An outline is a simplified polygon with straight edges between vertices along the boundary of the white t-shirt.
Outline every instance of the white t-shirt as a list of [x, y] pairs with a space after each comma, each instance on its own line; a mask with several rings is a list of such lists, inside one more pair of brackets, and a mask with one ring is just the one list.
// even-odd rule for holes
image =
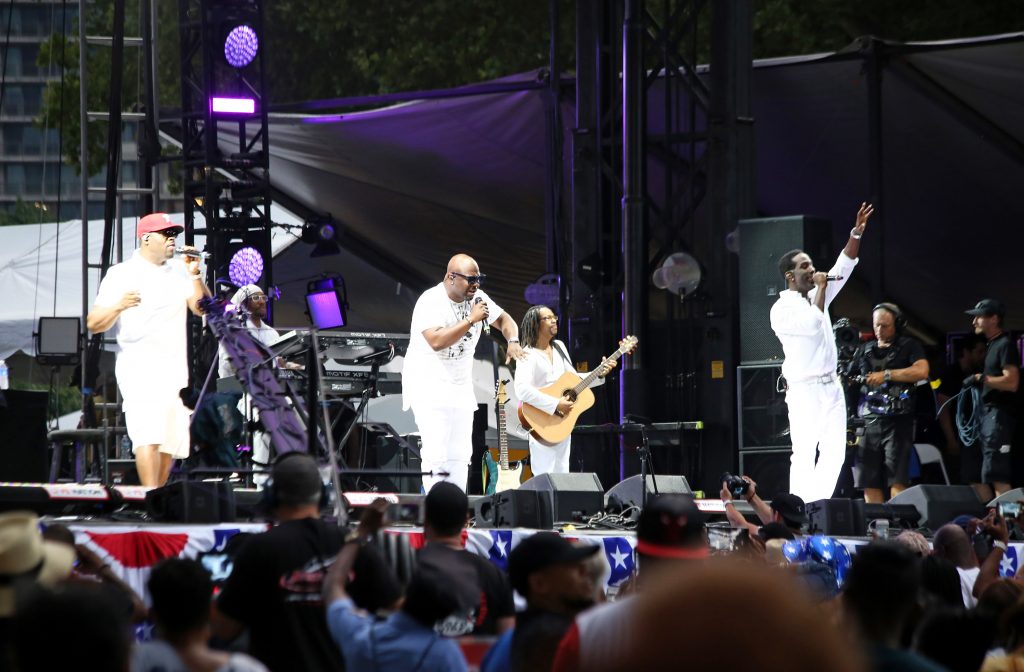
[[193, 282], [182, 260], [171, 259], [160, 265], [148, 262], [137, 249], [129, 260], [112, 266], [100, 284], [95, 302], [96, 307], [114, 307], [130, 290], [140, 293], [140, 305], [124, 310], [117, 319], [117, 341], [120, 348], [116, 363], [116, 377], [125, 401], [140, 401], [144, 398], [177, 396], [179, 390], [187, 385], [186, 317], [188, 310], [187, 300], [194, 294]]
[[784, 360], [781, 368], [786, 380], [792, 383], [836, 372], [837, 364], [837, 350], [828, 309], [830, 304], [848, 279], [859, 259], [852, 259], [841, 253], [829, 274], [835, 276], [843, 276], [843, 280], [827, 282], [824, 311], [819, 310], [813, 303], [817, 292], [816, 287], [811, 290], [806, 298], [795, 290], [783, 290], [770, 311], [770, 324], [783, 346]]
[[[464, 337], [451, 346], [435, 352], [424, 337], [423, 332], [429, 329], [448, 327], [467, 318], [473, 308], [470, 301], [454, 302], [448, 297], [443, 282], [423, 292], [417, 301], [413, 313], [410, 330], [410, 340], [402, 371], [404, 411], [414, 407], [430, 407], [476, 409], [476, 402], [472, 382], [473, 356], [483, 330], [482, 323], [473, 324]], [[477, 289], [474, 299], [479, 298], [487, 303], [491, 325], [505, 312], [483, 290]]]

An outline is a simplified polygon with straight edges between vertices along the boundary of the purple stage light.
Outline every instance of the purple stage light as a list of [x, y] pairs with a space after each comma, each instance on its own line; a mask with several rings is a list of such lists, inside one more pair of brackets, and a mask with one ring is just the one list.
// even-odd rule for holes
[[228, 275], [231, 282], [239, 287], [249, 284], [255, 284], [263, 274], [264, 266], [264, 260], [258, 251], [254, 247], [247, 246], [238, 250], [232, 257], [229, 263]]
[[347, 322], [344, 310], [336, 290], [331, 288], [330, 290], [315, 291], [307, 294], [306, 298], [309, 315], [314, 326], [319, 329], [328, 329], [344, 327]]
[[211, 100], [211, 108], [213, 112], [233, 114], [251, 114], [255, 113], [255, 100], [250, 98], [239, 98], [213, 97]]
[[242, 68], [250, 64], [254, 59], [258, 51], [258, 38], [254, 29], [250, 25], [243, 24], [237, 26], [231, 30], [224, 42], [224, 54], [227, 61], [232, 67]]

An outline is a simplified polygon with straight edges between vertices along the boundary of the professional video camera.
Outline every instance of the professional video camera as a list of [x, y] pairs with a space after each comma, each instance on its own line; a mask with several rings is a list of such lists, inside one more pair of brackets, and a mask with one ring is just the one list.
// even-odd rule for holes
[[865, 422], [863, 418], [858, 416], [857, 410], [863, 378], [859, 375], [859, 363], [856, 358], [861, 344], [860, 331], [848, 318], [839, 318], [833, 325], [833, 332], [837, 349], [837, 372], [846, 398], [847, 420], [847, 441], [849, 446], [856, 445], [858, 437], [863, 435]]

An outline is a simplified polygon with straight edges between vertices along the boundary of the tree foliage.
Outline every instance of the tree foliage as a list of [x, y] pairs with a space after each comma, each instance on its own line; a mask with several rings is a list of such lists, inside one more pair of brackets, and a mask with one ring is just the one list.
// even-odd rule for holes
[[[548, 1], [467, 0], [389, 0], [381, 3], [362, 0], [267, 0], [266, 35], [262, 47], [267, 55], [268, 97], [272, 104], [458, 86], [546, 67], [548, 60], [550, 22]], [[943, 39], [1024, 30], [1024, 0], [861, 0], [754, 0], [754, 54], [756, 58], [834, 51], [847, 47], [857, 36], [870, 35], [901, 41]], [[67, 68], [63, 96], [58, 81], [48, 87], [39, 123], [56, 129], [63, 97], [64, 138], [62, 151], [67, 161], [79, 170], [78, 45], [57, 35], [44, 45], [39, 58], [41, 65], [51, 59]], [[180, 108], [180, 78], [177, 0], [161, 0], [157, 4], [159, 105], [164, 109]], [[88, 105], [92, 110], [105, 110], [110, 83], [110, 54], [107, 48], [92, 47], [89, 54]], [[562, 71], [573, 72], [575, 40], [575, 2], [557, 0], [560, 16], [558, 27]], [[141, 101], [141, 51], [125, 49], [124, 101]], [[99, 172], [105, 161], [106, 123], [91, 123], [88, 137], [89, 175]], [[89, 4], [88, 33], [111, 34], [112, 0], [96, 0]], [[655, 17], [681, 0], [648, 0], [648, 8]], [[138, 26], [138, 3], [126, 2], [126, 26]], [[710, 35], [699, 36], [700, 54], [706, 54]], [[701, 31], [710, 25], [702, 16]]]

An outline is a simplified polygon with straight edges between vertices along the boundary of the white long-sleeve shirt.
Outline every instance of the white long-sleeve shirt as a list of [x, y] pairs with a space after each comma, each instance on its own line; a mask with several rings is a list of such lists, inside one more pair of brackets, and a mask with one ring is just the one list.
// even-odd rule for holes
[[[521, 402], [527, 403], [549, 414], [554, 414], [560, 398], [549, 396], [538, 389], [555, 383], [565, 372], [577, 373], [570, 361], [559, 352], [566, 353], [565, 345], [556, 339], [552, 344], [553, 351], [550, 361], [544, 352], [530, 347], [524, 348], [526, 358], [516, 363], [515, 386], [516, 395]], [[590, 387], [595, 387], [604, 383], [604, 378], [598, 378]]]
[[770, 310], [770, 322], [773, 330], [782, 344], [785, 358], [781, 368], [783, 376], [790, 382], [797, 382], [836, 372], [837, 362], [837, 350], [829, 313], [829, 305], [845, 284], [859, 260], [848, 257], [842, 252], [828, 274], [834, 276], [842, 276], [843, 280], [829, 281], [825, 287], [826, 294], [823, 311], [813, 305], [818, 288], [813, 288], [806, 297], [793, 290], [783, 290]]

